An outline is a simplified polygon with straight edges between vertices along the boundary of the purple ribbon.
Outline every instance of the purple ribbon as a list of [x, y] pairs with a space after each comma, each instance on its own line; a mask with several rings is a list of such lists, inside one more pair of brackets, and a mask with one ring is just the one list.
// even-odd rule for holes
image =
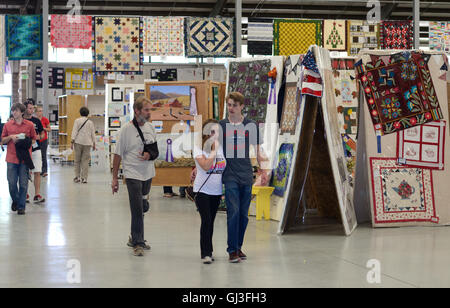
[[171, 139], [167, 139], [167, 145], [166, 158], [166, 162], [170, 162], [170, 163], [174, 162], [174, 160], [172, 152], [172, 141]]
[[276, 91], [274, 91], [275, 87], [275, 82], [277, 81], [273, 80], [275, 79], [269, 78], [271, 83], [271, 87], [269, 96], [269, 100], [268, 104], [270, 105], [272, 102], [272, 97], [273, 95], [274, 105], [276, 105], [277, 104]]

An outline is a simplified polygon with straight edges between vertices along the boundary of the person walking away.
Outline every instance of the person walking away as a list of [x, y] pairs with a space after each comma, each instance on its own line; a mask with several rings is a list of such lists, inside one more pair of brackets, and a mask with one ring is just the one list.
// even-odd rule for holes
[[46, 177], [48, 175], [48, 171], [47, 152], [49, 142], [48, 139], [48, 134], [52, 132], [51, 131], [50, 123], [49, 119], [43, 116], [43, 108], [42, 106], [38, 106], [37, 105], [35, 114], [38, 119], [40, 120], [42, 125], [44, 129], [44, 138], [40, 140], [39, 140], [41, 148], [42, 162], [42, 170], [41, 175], [42, 177]]
[[[29, 121], [33, 122], [38, 138], [33, 144], [32, 149], [32, 160], [35, 168], [32, 171], [34, 175], [33, 181], [35, 190], [35, 193], [33, 201], [35, 203], [41, 203], [45, 202], [45, 198], [40, 194], [41, 183], [42, 161], [42, 157], [40, 144], [39, 140], [44, 137], [44, 130], [41, 121], [37, 117], [33, 116], [35, 109], [34, 99], [29, 99], [24, 103], [26, 108], [24, 118]], [[28, 194], [27, 199], [28, 201]]]
[[128, 245], [133, 247], [133, 252], [135, 256], [144, 256], [144, 250], [150, 250], [150, 246], [146, 242], [144, 238], [144, 223], [143, 210], [144, 204], [150, 191], [152, 179], [155, 175], [155, 170], [154, 161], [150, 160], [150, 153], [144, 150], [144, 146], [151, 144], [156, 142], [156, 131], [149, 121], [152, 104], [146, 97], [141, 97], [136, 100], [133, 107], [135, 115], [133, 121], [126, 124], [120, 130], [113, 161], [113, 167], [112, 190], [113, 194], [119, 191], [119, 186], [118, 173], [120, 164], [122, 161], [123, 174], [125, 178], [128, 191], [131, 215], [131, 236]]
[[201, 218], [200, 239], [201, 257], [204, 264], [211, 264], [213, 260], [213, 246], [212, 242], [215, 219], [222, 195], [222, 174], [226, 167], [226, 163], [220, 143], [218, 139], [220, 131], [219, 122], [211, 118], [203, 124], [203, 134], [199, 144], [194, 147], [194, 155], [197, 171], [194, 183], [193, 191], [196, 193], [195, 202]]
[[74, 152], [75, 177], [73, 181], [76, 183], [81, 183], [85, 184], [87, 183], [89, 167], [91, 147], [94, 151], [96, 150], [95, 137], [95, 127], [92, 121], [88, 119], [89, 111], [88, 107], [81, 107], [79, 112], [81, 117], [76, 119], [73, 126], [71, 138], [71, 148]]
[[[9, 191], [12, 201], [11, 211], [17, 211], [19, 215], [24, 215], [26, 207], [26, 198], [28, 186], [28, 175], [29, 169], [25, 161], [21, 160], [17, 157], [16, 144], [28, 138], [33, 141], [37, 139], [37, 135], [33, 123], [24, 119], [23, 115], [25, 112], [25, 106], [19, 102], [12, 105], [11, 111], [13, 115], [13, 119], [9, 121], [4, 125], [1, 137], [2, 139], [2, 144], [7, 144], [6, 163], [7, 161], [7, 178], [9, 186]], [[31, 157], [31, 145], [28, 150], [29, 157]]]
[[[226, 168], [223, 175], [223, 180], [225, 188], [225, 198], [227, 209], [227, 218], [228, 238], [227, 242], [228, 246], [227, 251], [229, 254], [229, 262], [237, 263], [248, 258], [242, 251], [242, 248], [246, 229], [248, 224], [248, 213], [252, 195], [253, 173], [253, 169], [250, 157], [250, 146], [254, 147], [256, 151], [258, 163], [260, 167], [267, 165], [267, 159], [261, 147], [262, 140], [259, 135], [259, 129], [255, 122], [244, 117], [242, 113], [244, 106], [244, 96], [238, 92], [232, 92], [226, 98], [226, 103], [228, 114], [227, 118], [219, 122], [222, 129], [222, 143], [226, 160]], [[270, 170], [261, 170], [262, 185], [266, 185], [268, 181]]]

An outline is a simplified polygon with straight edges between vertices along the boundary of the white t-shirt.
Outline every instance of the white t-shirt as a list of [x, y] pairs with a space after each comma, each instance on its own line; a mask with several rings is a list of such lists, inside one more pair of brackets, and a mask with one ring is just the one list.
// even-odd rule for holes
[[[122, 165], [125, 178], [143, 181], [147, 181], [155, 176], [155, 172], [154, 161], [143, 161], [138, 157], [142, 155], [144, 145], [136, 128], [131, 121], [129, 122], [123, 126], [120, 131], [116, 146], [115, 154], [120, 155], [122, 159]], [[156, 132], [153, 126], [147, 121], [141, 128], [146, 144], [148, 144], [156, 142]]]
[[[214, 166], [209, 169], [211, 170], [205, 171], [199, 164], [195, 158], [195, 161], [197, 170], [197, 174], [195, 179], [193, 188], [194, 192], [199, 192], [201, 187], [201, 193], [212, 195], [222, 195], [222, 175], [225, 169], [226, 165], [226, 161], [224, 157], [222, 148], [219, 148], [217, 152], [216, 158]], [[209, 158], [209, 154], [197, 147], [194, 147], [194, 158], [203, 155], [207, 158]], [[205, 185], [202, 187], [203, 183]]]

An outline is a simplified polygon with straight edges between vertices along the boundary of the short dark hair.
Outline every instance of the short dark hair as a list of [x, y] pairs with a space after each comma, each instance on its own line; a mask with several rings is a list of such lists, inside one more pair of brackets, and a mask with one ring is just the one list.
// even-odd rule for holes
[[20, 110], [21, 113], [24, 113], [26, 109], [25, 105], [21, 103], [14, 103], [11, 108], [11, 111]]
[[232, 92], [228, 94], [225, 101], [226, 102], [230, 99], [231, 99], [236, 102], [237, 102], [241, 105], [245, 104], [244, 103], [244, 96], [239, 92]]
[[24, 108], [28, 108], [28, 107], [30, 104], [34, 106], [35, 106], [34, 100], [32, 99], [28, 99], [22, 104], [26, 107]]
[[86, 117], [89, 115], [89, 109], [86, 107], [81, 107], [80, 110], [80, 115]]

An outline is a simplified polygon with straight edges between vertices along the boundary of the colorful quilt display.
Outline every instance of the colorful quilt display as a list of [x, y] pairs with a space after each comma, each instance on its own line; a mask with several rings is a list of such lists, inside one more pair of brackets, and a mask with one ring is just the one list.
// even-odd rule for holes
[[292, 55], [286, 58], [285, 65], [284, 63], [285, 68], [284, 72], [287, 84], [288, 83], [293, 82], [298, 83], [301, 76], [302, 70], [302, 64], [304, 57], [304, 55]]
[[347, 30], [346, 21], [344, 20], [323, 20], [323, 47], [331, 51], [347, 51], [347, 33], [346, 35]]
[[[5, 64], [5, 57], [4, 48], [0, 48], [0, 84], [4, 82]], [[4, 15], [0, 15], [0, 42], [5, 42], [5, 17]]]
[[431, 50], [450, 52], [450, 22], [429, 22], [429, 46]]
[[[63, 89], [65, 84], [64, 80], [65, 74], [64, 68], [49, 68], [48, 71], [48, 77], [49, 81], [48, 82], [49, 88], [59, 89]], [[43, 86], [42, 70], [41, 67], [36, 67], [35, 82], [36, 87], [38, 88], [42, 88]]]
[[67, 68], [65, 71], [65, 88], [73, 90], [88, 90], [93, 89], [93, 74], [92, 69], [86, 70], [88, 69], [72, 68]]
[[413, 43], [412, 21], [382, 21], [380, 29], [380, 39], [381, 49], [412, 49], [413, 47], [412, 41]]
[[281, 133], [286, 133], [295, 134], [298, 112], [299, 107], [299, 103], [301, 96], [298, 92], [299, 92], [297, 85], [297, 83], [286, 84], [286, 86], [284, 101], [282, 116], [280, 127], [281, 129]]
[[273, 43], [273, 20], [259, 19], [253, 19], [249, 18], [248, 25], [248, 33], [247, 40], [248, 54], [255, 55], [272, 55]]
[[5, 21], [6, 39], [6, 55], [9, 60], [43, 60], [43, 48], [42, 25], [42, 15], [6, 15]]
[[235, 23], [234, 18], [212, 18], [190, 17], [185, 19], [185, 55], [188, 57], [236, 57]]
[[[339, 114], [346, 114], [343, 108], [353, 108], [351, 116], [353, 120], [357, 118], [358, 94], [358, 88], [356, 79], [354, 77], [354, 65], [355, 59], [342, 58], [340, 59], [332, 59], [331, 61], [333, 72], [333, 82], [336, 105], [338, 109]], [[343, 118], [339, 117], [341, 127], [344, 127], [346, 123], [345, 123]], [[340, 133], [346, 133], [353, 134], [351, 131], [345, 129]]]
[[344, 107], [340, 106], [339, 108], [338, 106], [338, 111], [341, 127], [341, 133], [344, 133], [350, 135], [354, 135], [354, 137], [357, 133], [357, 118], [358, 108], [356, 107]]
[[379, 48], [379, 24], [370, 24], [366, 21], [358, 20], [347, 20], [348, 32], [348, 55], [357, 55], [361, 49], [366, 49], [371, 50]]
[[70, 48], [87, 49], [91, 48], [92, 40], [92, 17], [90, 16], [81, 15], [74, 17], [66, 15], [51, 15], [51, 46], [57, 48]]
[[430, 55], [426, 55], [416, 52], [405, 52], [389, 56], [370, 56], [371, 61], [364, 65], [362, 60], [355, 64], [359, 79], [364, 91], [366, 99], [375, 129], [383, 134], [388, 134], [443, 118], [443, 116], [436, 93], [428, 66]]
[[93, 62], [94, 73], [101, 75], [112, 72], [116, 72], [126, 74], [143, 74], [143, 25], [142, 18], [138, 17], [102, 17], [94, 17]]
[[396, 159], [386, 158], [371, 158], [371, 173], [373, 197], [373, 214], [374, 222], [379, 224], [384, 223], [419, 222], [429, 222], [438, 223], [439, 219], [436, 213], [434, 201], [434, 195], [432, 173], [430, 169], [399, 167], [396, 163]]
[[264, 123], [266, 119], [267, 106], [269, 93], [269, 86], [268, 74], [271, 68], [271, 60], [256, 60], [258, 61], [236, 62], [231, 62], [229, 69], [228, 92], [239, 92], [245, 96], [245, 105], [243, 113], [248, 119], [254, 120], [257, 124]]
[[320, 46], [322, 43], [322, 21], [308, 20], [292, 20], [274, 19], [274, 55], [282, 55], [286, 56], [298, 54], [306, 54], [306, 53], [311, 45], [316, 45]]
[[184, 50], [184, 17], [144, 17], [144, 55], [153, 56], [183, 56]]
[[272, 184], [275, 188], [273, 194], [283, 198], [289, 178], [292, 161], [293, 155], [294, 144], [285, 143], [280, 146], [278, 159], [278, 163], [277, 167], [274, 172]]
[[397, 141], [397, 150], [398, 164], [410, 167], [418, 167], [443, 170], [444, 168], [445, 131], [446, 121], [441, 121], [435, 121], [419, 126], [414, 127], [398, 132]]

